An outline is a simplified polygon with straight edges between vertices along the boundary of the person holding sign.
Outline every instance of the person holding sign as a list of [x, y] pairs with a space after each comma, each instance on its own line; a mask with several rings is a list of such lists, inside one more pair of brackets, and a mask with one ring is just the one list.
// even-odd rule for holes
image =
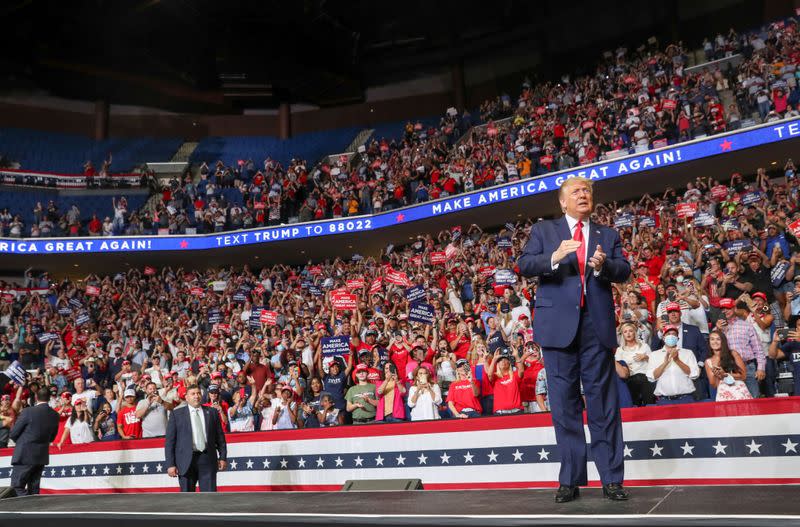
[[577, 177], [566, 180], [559, 190], [559, 200], [564, 216], [558, 219], [538, 222], [532, 226], [530, 237], [518, 262], [521, 276], [540, 278], [535, 301], [534, 334], [543, 351], [548, 375], [548, 393], [561, 461], [556, 502], [570, 502], [579, 496], [579, 487], [588, 484], [586, 442], [582, 415], [583, 405], [580, 387], [583, 381], [593, 457], [603, 485], [604, 496], [612, 500], [628, 500], [629, 494], [623, 487], [624, 471], [622, 428], [612, 349], [617, 346], [612, 284], [625, 282], [631, 273], [630, 265], [622, 254], [620, 238], [615, 230], [590, 222], [593, 200], [592, 180]]

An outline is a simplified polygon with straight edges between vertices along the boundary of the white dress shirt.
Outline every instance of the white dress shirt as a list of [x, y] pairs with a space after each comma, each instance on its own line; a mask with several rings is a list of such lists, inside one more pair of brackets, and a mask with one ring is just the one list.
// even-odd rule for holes
[[[582, 230], [584, 242], [584, 265], [588, 264], [589, 243], [590, 231], [590, 221], [588, 219], [582, 222], [583, 225]], [[564, 215], [567, 222], [570, 232], [571, 239], [574, 239], [578, 219], [574, 218], [567, 214]], [[558, 269], [560, 262], [554, 262], [551, 255], [551, 266], [554, 271]], [[594, 270], [594, 275], [596, 278], [600, 274], [598, 270]], [[586, 291], [586, 286], [584, 280], [584, 294]]]
[[629, 349], [621, 345], [617, 347], [615, 354], [615, 361], [624, 361], [627, 365], [631, 375], [642, 374], [646, 375], [649, 365], [650, 359], [638, 361], [634, 357], [638, 354], [643, 354], [649, 357], [651, 353], [650, 347], [646, 344], [642, 342], [637, 342], [637, 345], [633, 348]]
[[678, 359], [690, 368], [688, 376], [673, 360], [667, 365], [658, 379], [654, 378], [654, 371], [662, 365], [667, 355], [666, 349], [662, 348], [651, 352], [647, 374], [649, 381], [658, 383], [654, 392], [655, 396], [674, 396], [694, 393], [695, 387], [692, 381], [699, 376], [699, 368], [694, 354], [690, 349], [678, 348]]
[[[192, 431], [192, 439], [193, 449], [197, 451], [202, 451], [206, 449], [207, 443], [207, 439], [205, 435], [205, 429], [206, 431], [204, 413], [201, 407], [196, 408], [189, 405], [190, 426]], [[202, 437], [198, 437], [197, 431], [194, 423], [197, 418], [198, 415], [202, 427], [201, 431], [199, 431]]]

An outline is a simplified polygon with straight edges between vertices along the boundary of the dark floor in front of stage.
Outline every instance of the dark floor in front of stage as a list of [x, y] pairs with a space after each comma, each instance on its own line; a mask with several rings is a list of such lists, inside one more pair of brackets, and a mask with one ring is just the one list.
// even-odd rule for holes
[[[0, 525], [13, 524], [18, 527], [25, 524], [68, 526], [90, 520], [110, 520], [115, 527], [148, 521], [172, 524], [225, 524], [382, 525], [576, 525], [570, 516], [591, 515], [598, 518], [581, 520], [583, 525], [663, 525], [672, 524], [663, 519], [655, 521], [659, 515], [726, 516], [749, 515], [800, 515], [799, 486], [708, 486], [704, 487], [652, 487], [630, 488], [632, 499], [626, 502], [612, 502], [603, 498], [599, 488], [582, 489], [580, 499], [568, 504], [554, 504], [552, 490], [502, 490], [320, 493], [300, 492], [181, 494], [54, 495], [7, 499], [0, 501]], [[711, 525], [718, 522], [707, 518], [681, 518], [680, 525]], [[757, 525], [762, 523], [754, 520], [746, 523], [725, 521], [725, 525]], [[603, 522], [602, 515], [629, 516]], [[538, 519], [532, 515], [560, 515], [560, 518]], [[351, 515], [375, 514], [387, 516], [382, 519]], [[480, 516], [517, 516], [528, 518], [480, 518]], [[798, 522], [776, 519], [782, 527]], [[203, 516], [204, 513], [230, 516]], [[322, 517], [315, 514], [342, 515]], [[271, 516], [257, 516], [267, 512]]]

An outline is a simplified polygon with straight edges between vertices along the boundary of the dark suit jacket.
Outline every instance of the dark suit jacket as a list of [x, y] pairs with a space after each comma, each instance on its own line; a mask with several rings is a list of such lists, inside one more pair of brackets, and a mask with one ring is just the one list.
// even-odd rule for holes
[[[174, 410], [168, 422], [165, 441], [165, 459], [168, 467], [176, 466], [180, 475], [185, 475], [189, 469], [192, 461], [193, 449], [191, 422], [189, 406], [185, 405]], [[205, 406], [201, 406], [204, 416], [207, 445], [206, 445], [207, 455], [212, 457], [213, 465], [215, 465], [218, 459], [227, 460], [227, 445], [218, 412]]]
[[[698, 361], [704, 361], [708, 355], [708, 350], [705, 338], [697, 326], [689, 324], [682, 323], [682, 343], [681, 347], [692, 351]], [[664, 347], [663, 339], [658, 336], [658, 332], [654, 332], [651, 341], [651, 349], [654, 350], [660, 349]]]
[[49, 446], [55, 439], [58, 431], [59, 419], [58, 413], [43, 402], [23, 410], [14, 424], [9, 437], [16, 442], [11, 463], [13, 465], [47, 465], [49, 461]]
[[[520, 273], [524, 276], [538, 276], [540, 280], [535, 299], [534, 334], [536, 341], [544, 347], [565, 348], [572, 342], [578, 329], [580, 304], [581, 286], [576, 253], [571, 254], [561, 262], [556, 270], [552, 270], [551, 257], [562, 241], [572, 238], [566, 217], [540, 222], [532, 226], [530, 237], [518, 262]], [[622, 254], [619, 235], [615, 230], [590, 222], [589, 231], [587, 264], [585, 268], [586, 286], [586, 305], [601, 344], [610, 349], [617, 346], [612, 290], [611, 283], [624, 282], [630, 275], [630, 265]], [[607, 256], [599, 276], [594, 277], [594, 270], [588, 265], [588, 261], [599, 243]]]

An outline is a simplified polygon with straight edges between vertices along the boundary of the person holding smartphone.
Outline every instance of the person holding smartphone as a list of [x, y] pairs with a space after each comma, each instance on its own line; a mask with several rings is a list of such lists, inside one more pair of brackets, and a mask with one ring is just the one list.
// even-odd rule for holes
[[800, 395], [800, 316], [794, 316], [790, 326], [776, 331], [768, 350], [769, 357], [778, 360], [790, 360], [793, 368], [794, 391], [792, 395]]
[[480, 417], [482, 413], [482, 408], [479, 400], [480, 392], [480, 387], [476, 379], [473, 378], [471, 366], [466, 359], [461, 359], [456, 362], [456, 368], [457, 380], [450, 384], [446, 401], [452, 417], [462, 419]]

